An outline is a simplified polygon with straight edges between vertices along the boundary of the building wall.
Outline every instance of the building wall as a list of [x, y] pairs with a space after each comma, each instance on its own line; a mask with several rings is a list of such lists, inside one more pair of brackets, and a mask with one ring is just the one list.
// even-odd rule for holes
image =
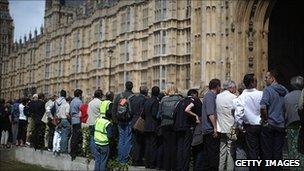
[[190, 7], [190, 1], [120, 1], [112, 7], [106, 8], [93, 3], [93, 13], [88, 16], [79, 15], [68, 7], [60, 7], [60, 4], [53, 1], [52, 6], [45, 14], [45, 28], [43, 28], [43, 34], [34, 36], [21, 43], [16, 43], [12, 53], [9, 58], [9, 69], [5, 71], [4, 76], [5, 85], [0, 95], [6, 98], [17, 98], [24, 95], [24, 89], [36, 88], [37, 92], [43, 92], [49, 94], [57, 93], [62, 88], [67, 90], [71, 94], [77, 88], [81, 88], [85, 94], [92, 95], [95, 89], [100, 88], [106, 92], [110, 87], [115, 93], [124, 90], [124, 81], [131, 80], [134, 84], [134, 90], [138, 91], [140, 85], [146, 85], [150, 87], [157, 85], [163, 89], [169, 83], [177, 84], [181, 90], [190, 88], [190, 72], [191, 32], [190, 28], [191, 24], [190, 13], [185, 11]]
[[53, 94], [65, 88], [71, 94], [77, 88], [81, 88], [85, 94], [90, 96], [98, 88], [106, 91], [110, 89], [116, 93], [124, 90], [124, 81], [131, 80], [134, 84], [134, 91], [138, 91], [140, 85], [146, 85], [150, 88], [155, 85], [165, 88], [166, 84], [175, 83], [182, 92], [192, 87], [199, 88], [205, 87], [212, 78], [218, 78], [222, 80], [235, 80], [238, 84], [242, 79], [243, 75], [247, 73], [256, 73], [260, 81], [267, 69], [267, 49], [268, 19], [273, 1], [244, 1], [226, 0], [216, 1], [166, 0], [98, 1], [87, 1], [86, 6], [63, 6], [56, 0], [48, 4], [45, 13], [45, 27], [40, 29], [44, 32], [38, 36], [35, 30], [33, 36], [14, 44], [12, 52], [6, 61], [8, 67], [2, 76], [5, 83], [1, 90], [1, 97], [10, 98], [15, 98], [35, 92], [43, 92], [47, 94]]

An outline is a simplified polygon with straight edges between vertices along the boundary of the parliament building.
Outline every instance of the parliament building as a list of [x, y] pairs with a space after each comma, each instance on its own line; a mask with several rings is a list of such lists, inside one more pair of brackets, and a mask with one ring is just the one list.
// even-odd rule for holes
[[129, 80], [134, 83], [134, 89], [136, 93], [141, 85], [145, 85], [150, 88], [155, 85], [163, 89], [169, 84], [176, 84], [182, 93], [190, 88], [201, 88], [207, 85], [212, 78], [218, 78], [223, 81], [230, 80], [240, 83], [245, 73], [253, 73], [257, 76], [259, 89], [264, 86], [264, 76], [268, 69], [277, 69], [282, 75], [282, 83], [288, 86], [288, 80], [295, 75], [303, 75], [304, 61], [303, 54], [304, 29], [301, 23], [301, 2], [282, 0], [73, 0], [45, 0], [45, 6], [44, 23], [39, 32], [35, 29], [18, 41], [13, 42], [13, 21], [8, 13], [9, 3], [5, 0], [0, 0], [0, 43], [1, 77], [0, 94], [1, 98], [12, 99], [42, 92], [48, 95], [56, 94], [62, 89], [66, 89], [70, 96], [76, 88], [82, 89], [85, 94], [91, 96], [98, 87], [104, 91], [112, 90], [116, 93], [123, 91], [125, 82]]

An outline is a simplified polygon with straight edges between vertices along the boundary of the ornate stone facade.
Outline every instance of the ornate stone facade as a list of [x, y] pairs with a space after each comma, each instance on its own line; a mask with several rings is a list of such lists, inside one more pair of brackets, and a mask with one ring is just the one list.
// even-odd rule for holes
[[6, 63], [8, 59], [9, 54], [12, 47], [13, 37], [13, 32], [14, 28], [13, 25], [13, 21], [9, 13], [9, 7], [8, 9], [9, 4], [7, 0], [0, 0], [0, 90], [4, 87], [5, 81], [2, 80], [4, 80], [3, 75], [6, 72], [4, 71], [6, 68]]
[[233, 80], [240, 83], [245, 73], [256, 73], [259, 83], [259, 87], [263, 86], [263, 77], [268, 68], [268, 28], [270, 13], [276, 1], [266, 0], [206, 0], [202, 1], [180, 0], [135, 0], [121, 1], [113, 0], [95, 1], [89, 0], [80, 5], [83, 1], [71, 4], [58, 0], [46, 1], [45, 22], [40, 35], [35, 31], [33, 36], [25, 37], [23, 42], [15, 43], [11, 54], [6, 60], [7, 67], [2, 76], [5, 83], [1, 88], [1, 96], [7, 98], [15, 98], [34, 91], [50, 94], [56, 93], [62, 89], [66, 89], [71, 94], [75, 88], [81, 88], [85, 94], [91, 95], [95, 89], [99, 88], [105, 91], [109, 89], [116, 92], [123, 91], [125, 81], [132, 80], [136, 92], [142, 84], [151, 87], [158, 84], [163, 90], [166, 84], [175, 83], [181, 91], [194, 87], [198, 88], [207, 85], [212, 78], [218, 78], [222, 80]]

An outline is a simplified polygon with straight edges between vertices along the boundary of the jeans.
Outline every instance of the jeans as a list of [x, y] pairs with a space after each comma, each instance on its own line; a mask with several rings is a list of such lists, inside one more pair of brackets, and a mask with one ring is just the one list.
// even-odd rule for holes
[[132, 133], [131, 122], [126, 122], [128, 123], [119, 123], [118, 127], [119, 131], [119, 135], [118, 150], [118, 162], [122, 164], [126, 164], [128, 162], [130, 153], [132, 146]]
[[90, 134], [90, 150], [94, 160], [96, 161], [94, 162], [96, 162], [98, 155], [97, 147], [96, 147], [97, 145], [95, 144], [94, 137], [94, 132], [95, 130], [94, 125], [90, 125], [92, 126], [89, 126]]
[[109, 145], [104, 146], [100, 146], [96, 144], [95, 143], [95, 147], [97, 152], [97, 156], [95, 160], [95, 166], [94, 171], [106, 171], [106, 168], [109, 155]]
[[221, 134], [220, 145], [220, 157], [219, 170], [233, 170], [234, 166], [234, 162], [232, 157], [232, 153], [231, 152], [232, 148], [231, 148], [233, 144], [232, 140], [227, 136], [228, 135], [223, 133]]
[[61, 131], [60, 138], [61, 136], [60, 147], [60, 152], [63, 153], [68, 153], [68, 143], [70, 131], [70, 124], [68, 120], [66, 119], [61, 119], [60, 125], [61, 127]]

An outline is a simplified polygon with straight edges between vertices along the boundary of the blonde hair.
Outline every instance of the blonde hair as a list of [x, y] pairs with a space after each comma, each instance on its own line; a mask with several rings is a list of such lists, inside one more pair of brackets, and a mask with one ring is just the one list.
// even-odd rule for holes
[[165, 94], [169, 96], [170, 95], [178, 94], [178, 90], [176, 86], [173, 84], [168, 84], [165, 91]]

